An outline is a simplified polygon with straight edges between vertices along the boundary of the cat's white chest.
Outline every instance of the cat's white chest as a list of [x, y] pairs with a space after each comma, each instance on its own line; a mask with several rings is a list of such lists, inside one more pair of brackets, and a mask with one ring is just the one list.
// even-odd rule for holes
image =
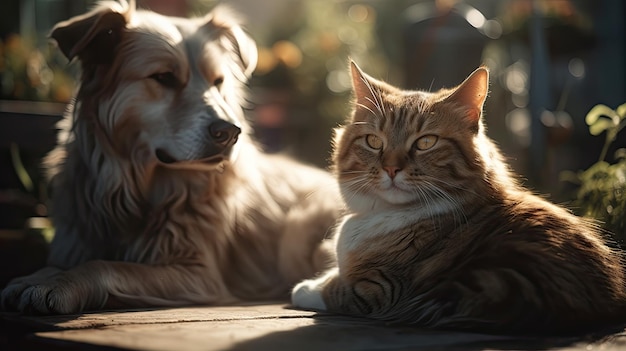
[[409, 220], [403, 211], [391, 212], [382, 212], [370, 215], [356, 214], [346, 215], [338, 228], [337, 254], [340, 262], [346, 255], [354, 250], [358, 249], [361, 243], [370, 239], [378, 237], [403, 228], [410, 224], [414, 217]]
[[340, 264], [349, 253], [355, 250], [363, 250], [362, 243], [370, 239], [380, 237], [405, 228], [424, 219], [432, 218], [443, 213], [454, 210], [453, 205], [443, 200], [438, 202], [434, 202], [428, 207], [410, 207], [402, 209], [392, 209], [380, 211], [346, 215], [340, 224], [337, 228], [337, 255]]

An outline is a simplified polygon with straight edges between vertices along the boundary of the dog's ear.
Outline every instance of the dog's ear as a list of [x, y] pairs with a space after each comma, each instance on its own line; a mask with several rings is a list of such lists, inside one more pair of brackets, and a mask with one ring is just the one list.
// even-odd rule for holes
[[256, 68], [258, 56], [256, 44], [252, 38], [244, 31], [240, 25], [240, 20], [235, 13], [228, 8], [222, 5], [213, 10], [206, 18], [206, 22], [205, 26], [211, 30], [219, 30], [223, 39], [223, 44], [228, 50], [236, 55], [236, 59], [241, 67], [241, 70], [245, 77], [239, 77], [245, 79], [249, 78]]
[[125, 27], [130, 15], [130, 10], [128, 7], [102, 6], [90, 12], [59, 23], [53, 28], [50, 34], [50, 38], [55, 40], [62, 53], [70, 60], [78, 57], [83, 63], [98, 64], [109, 63], [112, 61], [115, 49], [121, 38], [122, 31]]
[[232, 39], [236, 44], [238, 48], [238, 55], [242, 63], [243, 71], [246, 77], [250, 77], [256, 68], [258, 58], [258, 54], [256, 44], [253, 39], [238, 26], [234, 27], [231, 27], [230, 30], [232, 34]]

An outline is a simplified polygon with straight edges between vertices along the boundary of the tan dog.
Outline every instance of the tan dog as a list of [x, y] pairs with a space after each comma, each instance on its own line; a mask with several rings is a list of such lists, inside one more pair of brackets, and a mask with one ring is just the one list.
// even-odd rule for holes
[[69, 59], [77, 57], [82, 65], [82, 79], [57, 149], [47, 158], [53, 177], [52, 213], [56, 231], [47, 267], [29, 276], [14, 279], [2, 292], [3, 309], [42, 313], [72, 313], [115, 306], [172, 306], [194, 304], [222, 304], [240, 301], [288, 298], [289, 289], [299, 280], [314, 275], [333, 260], [325, 238], [339, 213], [336, 184], [326, 172], [276, 156], [265, 155], [251, 142], [241, 106], [243, 88], [256, 63], [256, 46], [227, 12], [219, 10], [199, 19], [173, 18], [135, 9], [133, 4], [103, 3], [91, 12], [58, 24], [50, 35]]

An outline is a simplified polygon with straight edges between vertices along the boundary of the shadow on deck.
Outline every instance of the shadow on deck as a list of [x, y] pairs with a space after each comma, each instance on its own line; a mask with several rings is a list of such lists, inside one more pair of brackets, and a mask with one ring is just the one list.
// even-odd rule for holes
[[111, 350], [270, 350], [275, 351], [340, 350], [344, 351], [361, 350], [510, 350], [626, 350], [626, 333], [622, 331], [604, 337], [532, 338], [509, 337], [480, 334], [436, 331], [402, 327], [393, 327], [367, 320], [291, 309], [283, 304], [207, 307], [195, 307], [94, 312], [77, 315], [53, 316], [22, 316], [14, 314], [0, 314], [0, 350]]

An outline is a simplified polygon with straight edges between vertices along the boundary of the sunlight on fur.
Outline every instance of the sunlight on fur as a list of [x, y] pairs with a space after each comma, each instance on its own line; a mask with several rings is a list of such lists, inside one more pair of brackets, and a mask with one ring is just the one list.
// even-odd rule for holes
[[68, 59], [80, 61], [82, 73], [77, 94], [61, 126], [58, 146], [46, 159], [52, 186], [52, 217], [56, 231], [46, 268], [28, 276], [15, 279], [2, 292], [2, 309], [34, 313], [76, 313], [81, 311], [117, 307], [172, 306], [195, 304], [223, 304], [241, 301], [288, 299], [290, 289], [297, 281], [316, 275], [335, 260], [328, 236], [341, 209], [338, 187], [328, 173], [281, 156], [263, 154], [249, 136], [250, 130], [243, 113], [245, 86], [256, 64], [256, 47], [232, 12], [222, 6], [203, 17], [188, 19], [167, 17], [145, 10], [136, 10], [134, 3], [104, 2], [88, 13], [57, 24], [50, 34]]
[[390, 323], [503, 334], [552, 334], [590, 332], [625, 320], [626, 290], [622, 252], [610, 247], [598, 226], [524, 189], [509, 169], [495, 144], [488, 138], [482, 120], [482, 110], [488, 91], [488, 70], [481, 66], [457, 87], [433, 92], [403, 90], [368, 76], [352, 62], [351, 67], [355, 100], [352, 114], [337, 131], [334, 144], [333, 167], [348, 212], [336, 229], [338, 264], [319, 277], [301, 282], [292, 290], [292, 303], [298, 307], [369, 317]]

